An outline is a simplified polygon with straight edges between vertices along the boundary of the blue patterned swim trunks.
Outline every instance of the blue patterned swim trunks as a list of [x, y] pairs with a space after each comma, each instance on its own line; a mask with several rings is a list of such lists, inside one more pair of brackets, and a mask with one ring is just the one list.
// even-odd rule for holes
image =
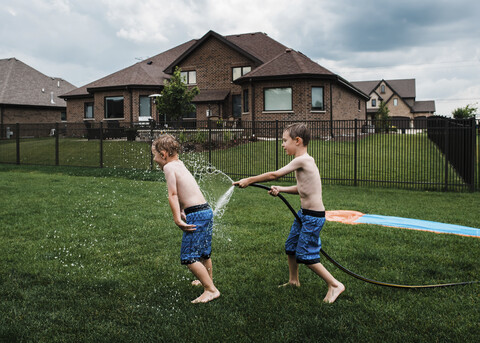
[[285, 244], [285, 250], [287, 255], [295, 255], [297, 263], [312, 264], [320, 262], [320, 253], [321, 245], [320, 232], [325, 222], [325, 211], [315, 211], [302, 209], [297, 213], [302, 222], [300, 224], [296, 218], [293, 223], [288, 237]]
[[206, 203], [204, 204], [191, 207], [185, 209], [186, 219], [187, 224], [192, 224], [196, 225], [196, 230], [191, 232], [184, 232], [183, 234], [181, 248], [181, 264], [185, 264], [187, 265], [201, 260], [210, 258], [211, 252], [211, 246], [213, 223], [213, 212], [210, 206]]

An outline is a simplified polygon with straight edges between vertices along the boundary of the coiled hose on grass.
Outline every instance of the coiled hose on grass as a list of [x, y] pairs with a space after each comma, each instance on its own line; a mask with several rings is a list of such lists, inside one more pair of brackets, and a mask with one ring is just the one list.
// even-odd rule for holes
[[[373, 280], [357, 274], [353, 272], [341, 265], [331, 257], [322, 249], [320, 251], [331, 263], [344, 272], [349, 275], [365, 282], [381, 286], [397, 288], [411, 289], [428, 288], [446, 287], [480, 283], [480, 281], [473, 281], [454, 283], [439, 284], [425, 285], [405, 285], [395, 284]], [[289, 209], [295, 217], [300, 224], [301, 220], [296, 212], [287, 200], [280, 194], [276, 195], [280, 198]], [[254, 183], [249, 186], [251, 186], [268, 190], [272, 189], [268, 186], [256, 183]]]

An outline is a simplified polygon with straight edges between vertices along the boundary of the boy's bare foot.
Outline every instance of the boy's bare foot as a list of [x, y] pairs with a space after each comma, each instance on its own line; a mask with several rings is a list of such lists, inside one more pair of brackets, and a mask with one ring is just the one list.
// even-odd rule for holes
[[220, 295], [220, 293], [217, 289], [213, 292], [205, 290], [203, 294], [197, 298], [190, 302], [193, 303], [206, 303], [215, 299], [219, 297]]
[[345, 290], [345, 286], [341, 283], [338, 284], [340, 285], [333, 287], [329, 287], [328, 291], [323, 301], [327, 303], [333, 303], [341, 293]]
[[291, 281], [288, 282], [284, 284], [282, 284], [278, 286], [279, 288], [284, 287], [290, 287], [288, 286], [296, 287], [300, 287], [300, 282], [289, 282]]
[[202, 285], [200, 281], [201, 280], [193, 280], [191, 283], [192, 286], [200, 286]]

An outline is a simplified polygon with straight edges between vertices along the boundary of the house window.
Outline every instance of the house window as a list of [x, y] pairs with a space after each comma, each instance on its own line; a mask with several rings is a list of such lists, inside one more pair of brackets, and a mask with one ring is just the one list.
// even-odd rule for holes
[[248, 93], [248, 89], [245, 89], [243, 92], [243, 112], [248, 112], [249, 110], [249, 104], [248, 99], [249, 101]]
[[195, 119], [196, 117], [196, 105], [193, 104], [194, 108], [193, 111], [189, 112], [185, 114], [184, 114], [182, 118], [185, 119]]
[[123, 96], [118, 96], [120, 97], [106, 97], [105, 100], [105, 119], [114, 119], [123, 118], [124, 116], [124, 100]]
[[270, 88], [264, 89], [264, 111], [292, 111], [292, 88], [288, 87], [284, 88]]
[[250, 72], [251, 71], [251, 67], [247, 66], [248, 67], [236, 67], [232, 68], [232, 80], [235, 80], [240, 77]]
[[396, 106], [398, 105], [398, 100], [399, 99], [395, 98], [393, 100], [393, 105]]
[[318, 110], [323, 111], [324, 109], [324, 91], [323, 87], [312, 87], [312, 110]]
[[139, 120], [141, 121], [145, 121], [151, 118], [151, 99], [147, 96], [140, 96], [139, 111]]
[[89, 102], [84, 104], [84, 119], [93, 119], [94, 117], [94, 104], [93, 102]]
[[376, 99], [372, 99], [371, 101], [371, 105], [372, 107], [376, 107]]
[[184, 83], [189, 84], [195, 84], [197, 83], [196, 78], [196, 71], [182, 71], [181, 74], [181, 78]]
[[381, 93], [384, 94], [385, 92], [385, 85], [381, 85]]
[[232, 111], [234, 118], [238, 118], [241, 117], [241, 109], [242, 111], [241, 102], [241, 95], [237, 94], [239, 95], [232, 95]]
[[67, 118], [66, 111], [62, 111], [61, 114], [61, 121], [67, 121]]

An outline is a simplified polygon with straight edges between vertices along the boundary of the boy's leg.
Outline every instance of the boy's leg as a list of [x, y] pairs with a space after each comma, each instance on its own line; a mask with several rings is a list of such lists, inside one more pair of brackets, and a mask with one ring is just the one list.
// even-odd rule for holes
[[193, 303], [205, 303], [215, 299], [219, 297], [220, 293], [216, 287], [214, 286], [213, 281], [207, 269], [202, 262], [196, 262], [187, 265], [192, 273], [196, 276], [203, 286], [204, 288], [204, 293], [196, 299], [191, 302]]
[[[302, 223], [295, 219], [291, 227], [289, 235], [285, 243], [285, 251], [287, 255], [288, 259], [289, 273], [289, 282], [279, 286], [281, 287], [290, 285], [300, 287], [299, 276], [299, 269], [298, 264], [296, 261], [296, 257], [295, 253], [298, 242], [300, 231], [302, 227]], [[301, 216], [302, 210], [298, 211], [298, 215]]]
[[314, 271], [318, 275], [323, 278], [326, 283], [327, 283], [328, 289], [327, 293], [324, 299], [324, 302], [333, 303], [340, 294], [345, 290], [345, 286], [340, 282], [334, 278], [332, 274], [320, 263], [311, 264], [306, 266]]
[[[211, 258], [207, 258], [209, 259], [201, 259], [201, 261], [200, 261], [205, 267], [206, 268], [211, 279], [213, 280], [212, 267], [213, 269]], [[194, 280], [190, 283], [194, 286], [200, 286], [203, 284], [199, 281], [201, 280], [195, 279], [197, 280]]]
[[298, 287], [300, 286], [299, 275], [299, 269], [297, 261], [296, 263], [296, 259], [295, 255], [286, 255], [288, 256], [289, 276], [289, 282], [279, 286], [279, 287], [288, 286], [294, 286]]

